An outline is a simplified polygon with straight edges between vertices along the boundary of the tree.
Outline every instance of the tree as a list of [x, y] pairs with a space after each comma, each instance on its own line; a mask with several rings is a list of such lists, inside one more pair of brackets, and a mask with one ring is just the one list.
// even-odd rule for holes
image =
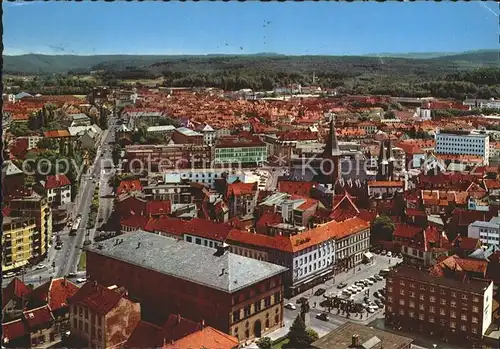
[[309, 344], [314, 342], [319, 339], [319, 336], [317, 332], [310, 328], [309, 327], [306, 331], [308, 336], [308, 341], [310, 342]]
[[289, 340], [290, 338], [289, 346], [293, 348], [304, 348], [313, 342], [310, 339], [304, 320], [300, 314], [298, 314], [291, 326], [288, 335]]
[[371, 230], [371, 234], [373, 241], [381, 241], [379, 240], [388, 241], [392, 241], [392, 235], [395, 228], [394, 224], [389, 216], [381, 215], [376, 218], [373, 222]]
[[258, 347], [258, 348], [263, 349], [271, 349], [272, 347], [272, 342], [271, 338], [267, 337], [261, 337], [256, 343]]

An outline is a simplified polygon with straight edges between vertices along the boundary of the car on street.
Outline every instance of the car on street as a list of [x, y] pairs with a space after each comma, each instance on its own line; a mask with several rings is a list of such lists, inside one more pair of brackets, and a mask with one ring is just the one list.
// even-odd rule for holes
[[383, 279], [383, 277], [377, 274], [378, 275], [374, 275], [374, 278], [378, 280], [378, 281], [382, 281]]
[[372, 286], [370, 285], [374, 285], [374, 282], [371, 280], [367, 279], [366, 281], [368, 284], [368, 285]]
[[379, 300], [377, 299], [374, 301], [376, 305], [380, 308], [384, 307], [383, 306], [382, 302]]
[[326, 291], [324, 288], [321, 288], [317, 289], [314, 293], [315, 296], [319, 296], [323, 295]]
[[77, 278], [76, 281], [78, 283], [82, 283], [86, 282], [86, 278]]
[[382, 269], [379, 273], [380, 276], [385, 277], [390, 273], [390, 270], [388, 269]]
[[15, 273], [13, 272], [7, 272], [9, 273], [5, 273], [3, 276], [4, 280], [5, 279], [11, 278], [15, 276]]
[[376, 298], [378, 298], [382, 295], [377, 291], [375, 292], [374, 292], [373, 296]]
[[379, 307], [375, 304], [377, 303], [372, 302], [369, 304], [369, 308], [371, 308], [375, 310], [375, 311], [379, 309]]
[[296, 304], [301, 304], [307, 301], [307, 298], [303, 297], [299, 297], [301, 298], [297, 299]]
[[375, 283], [375, 282], [379, 282], [378, 281], [374, 276], [371, 277], [367, 279]]
[[386, 253], [386, 250], [383, 250], [381, 253], [381, 255], [386, 255], [387, 251]]
[[38, 270], [44, 269], [46, 266], [44, 264], [40, 264], [38, 265], [37, 265], [35, 269]]
[[73, 278], [77, 276], [77, 274], [73, 272], [69, 273], [67, 275], [68, 278]]
[[390, 250], [387, 254], [387, 257], [392, 257], [392, 253]]
[[345, 295], [350, 296], [352, 293], [350, 290], [346, 289], [342, 291], [342, 294]]
[[316, 315], [316, 318], [323, 321], [329, 321], [329, 317], [328, 314], [324, 313], [323, 313]]
[[285, 306], [285, 308], [292, 310], [296, 310], [296, 306], [292, 303], [287, 303]]
[[367, 307], [366, 310], [368, 313], [374, 313], [375, 311], [373, 308], [369, 307]]
[[339, 289], [341, 289], [347, 286], [347, 283], [346, 282], [342, 282], [336, 287]]

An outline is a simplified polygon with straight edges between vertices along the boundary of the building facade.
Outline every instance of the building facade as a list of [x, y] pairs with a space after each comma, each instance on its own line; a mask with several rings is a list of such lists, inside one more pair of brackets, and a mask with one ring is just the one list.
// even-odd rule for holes
[[214, 163], [222, 165], [227, 164], [240, 164], [244, 165], [259, 164], [267, 161], [268, 154], [266, 144], [259, 140], [235, 139], [224, 138], [226, 139], [221, 139], [216, 143], [214, 151]]
[[493, 282], [470, 280], [465, 282], [450, 278], [433, 276], [427, 271], [407, 266], [400, 266], [387, 276], [387, 297], [386, 320], [391, 324], [404, 327], [409, 330], [433, 334], [442, 338], [464, 340], [481, 339], [492, 322], [493, 292]]
[[[35, 219], [28, 217], [9, 217], [5, 216], [3, 220], [2, 228], [3, 232], [2, 237], [2, 252], [3, 256], [2, 261], [2, 268], [5, 273], [13, 270], [17, 270], [29, 264], [36, 252], [40, 250], [40, 240], [39, 233], [36, 228]], [[35, 237], [39, 237], [37, 242]]]
[[468, 238], [474, 238], [478, 239], [485, 245], [500, 245], [500, 216], [492, 218], [489, 222], [485, 221], [476, 221], [470, 224], [468, 228]]
[[[131, 296], [140, 301], [143, 319], [155, 323], [161, 323], [165, 314], [179, 314], [194, 321], [205, 321], [206, 324], [236, 337], [241, 341], [246, 341], [273, 331], [283, 326], [283, 292], [282, 275], [287, 269], [280, 266], [239, 256], [228, 252], [225, 248], [215, 249], [145, 232], [140, 231], [118, 238], [113, 238], [86, 248], [87, 254], [87, 278], [104, 285], [116, 285], [125, 287]], [[147, 251], [149, 257], [144, 260], [142, 251]]]
[[443, 130], [437, 132], [435, 136], [436, 143], [435, 150], [437, 154], [471, 155], [476, 156], [482, 156], [485, 165], [489, 165], [490, 149], [489, 135], [485, 134], [475, 134], [465, 131], [451, 131]]

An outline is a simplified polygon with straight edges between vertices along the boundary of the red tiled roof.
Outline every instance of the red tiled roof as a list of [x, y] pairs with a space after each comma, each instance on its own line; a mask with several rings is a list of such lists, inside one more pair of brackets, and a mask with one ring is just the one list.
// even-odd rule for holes
[[126, 218], [121, 220], [120, 221], [120, 225], [123, 226], [131, 227], [139, 229], [147, 230], [146, 228], [149, 222], [155, 220], [147, 216], [137, 215], [131, 215]]
[[161, 200], [156, 200], [154, 201], [148, 201], [146, 204], [146, 215], [165, 215], [170, 213], [171, 211], [171, 203], [169, 200], [159, 201]]
[[48, 305], [33, 309], [31, 309], [23, 312], [23, 317], [28, 328], [32, 329], [41, 326], [47, 326], [50, 322], [54, 320], [54, 318], [48, 306]]
[[15, 299], [20, 299], [24, 296], [25, 298], [32, 290], [20, 280], [16, 277], [12, 279], [6, 287], [2, 289], [2, 308], [4, 308], [10, 300]]
[[460, 248], [466, 250], [471, 250], [473, 251], [477, 248], [480, 241], [479, 239], [467, 237], [462, 237], [458, 235], [453, 242], [454, 244], [458, 242]]
[[44, 133], [44, 137], [51, 138], [60, 138], [71, 137], [71, 135], [68, 130], [64, 129], [60, 130], [55, 130], [45, 131]]
[[121, 181], [116, 191], [116, 194], [119, 195], [132, 191], [142, 191], [143, 188], [139, 179], [134, 179], [130, 180], [125, 180]]
[[256, 246], [266, 247], [271, 249], [275, 249], [287, 252], [296, 252], [318, 244], [331, 239], [341, 239], [365, 229], [369, 228], [370, 224], [358, 218], [352, 218], [341, 222], [332, 221], [299, 234], [291, 236], [278, 235], [273, 237], [261, 234], [249, 233], [234, 229], [228, 234], [227, 239], [233, 241]]
[[99, 284], [92, 282], [86, 282], [69, 300], [70, 303], [80, 305], [88, 308], [102, 315], [109, 313], [117, 304], [126, 292], [120, 289], [111, 290]]
[[124, 348], [136, 349], [141, 348], [158, 348], [164, 345], [164, 330], [158, 326], [144, 321], [140, 321], [136, 326], [127, 340], [124, 344]]
[[245, 183], [237, 181], [237, 182], [229, 184], [227, 186], [226, 198], [228, 198], [234, 195], [235, 196], [254, 194], [257, 189], [257, 183]]
[[180, 315], [170, 314], [166, 322], [161, 326], [165, 332], [165, 338], [169, 341], [174, 341], [186, 336], [197, 331], [201, 328], [201, 324], [195, 322], [185, 318], [181, 317]]
[[395, 187], [402, 188], [404, 184], [403, 182], [399, 181], [369, 181], [368, 184], [371, 187]]
[[278, 180], [278, 191], [281, 192], [287, 193], [291, 195], [299, 195], [305, 197], [310, 197], [312, 188], [316, 186], [317, 182], [307, 181], [298, 181]]
[[269, 225], [278, 224], [283, 222], [283, 220], [281, 214], [272, 212], [264, 212], [260, 218], [258, 220], [256, 224], [256, 228], [259, 230], [265, 230], [266, 226]]
[[173, 343], [163, 346], [163, 349], [195, 348], [207, 348], [228, 349], [232, 349], [238, 347], [238, 339], [234, 337], [217, 330], [211, 327], [205, 327], [205, 328], [182, 338]]
[[413, 238], [415, 235], [423, 231], [423, 229], [419, 227], [410, 226], [403, 224], [397, 224], [393, 233], [393, 237], [397, 237], [409, 239]]
[[411, 208], [407, 208], [406, 211], [406, 215], [412, 217], [427, 217], [427, 215], [425, 211], [415, 209]]
[[36, 299], [47, 304], [50, 308], [51, 311], [55, 311], [59, 309], [67, 306], [67, 299], [72, 296], [77, 292], [79, 288], [74, 284], [68, 280], [64, 278], [59, 278], [57, 279], [53, 279], [40, 286], [36, 288], [30, 293], [29, 298], [32, 299]]
[[18, 319], [13, 321], [5, 323], [2, 324], [3, 334], [3, 340], [6, 340], [11, 341], [20, 337], [24, 337], [27, 333], [27, 329], [26, 331], [25, 325], [22, 319]]
[[487, 190], [493, 190], [500, 189], [500, 180], [486, 179], [484, 179], [483, 182]]
[[181, 236], [185, 234], [193, 235], [219, 241], [224, 241], [232, 227], [228, 224], [217, 223], [209, 220], [196, 218], [189, 220], [185, 220], [168, 217], [160, 217], [160, 218], [149, 221], [146, 227], [147, 231], [162, 232]]
[[61, 187], [71, 185], [71, 183], [67, 176], [64, 174], [59, 174], [55, 175], [48, 175], [45, 184], [45, 189], [48, 189], [47, 190]]

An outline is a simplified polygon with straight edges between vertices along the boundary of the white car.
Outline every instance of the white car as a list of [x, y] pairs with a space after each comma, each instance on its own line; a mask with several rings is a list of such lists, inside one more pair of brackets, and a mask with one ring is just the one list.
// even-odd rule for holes
[[366, 311], [369, 313], [374, 313], [375, 311], [373, 308], [369, 307], [365, 309], [367, 310]]
[[342, 291], [342, 294], [349, 296], [352, 294], [352, 291], [348, 289], [346, 289]]
[[4, 280], [5, 279], [11, 278], [15, 276], [15, 273], [13, 272], [9, 272], [3, 275]]
[[370, 285], [374, 285], [374, 282], [371, 280], [367, 279], [366, 282]]
[[42, 269], [46, 267], [44, 264], [40, 264], [38, 265], [37, 265], [35, 269], [38, 270]]
[[77, 278], [76, 281], [78, 283], [82, 283], [86, 282], [86, 278]]
[[392, 252], [390, 251], [388, 252], [387, 253], [387, 257], [392, 257]]
[[292, 303], [287, 303], [285, 306], [285, 308], [293, 310], [296, 310], [296, 306]]

